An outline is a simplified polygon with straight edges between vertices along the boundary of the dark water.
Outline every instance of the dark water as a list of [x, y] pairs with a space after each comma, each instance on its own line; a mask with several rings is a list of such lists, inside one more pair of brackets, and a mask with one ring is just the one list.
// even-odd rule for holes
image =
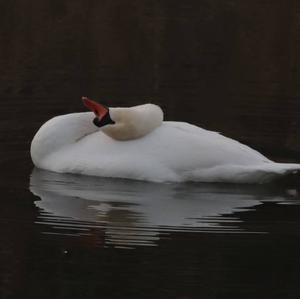
[[125, 180], [117, 180], [58, 174], [34, 169], [30, 161], [29, 148], [32, 136], [41, 123], [53, 115], [70, 112], [63, 101], [47, 103], [33, 100], [27, 105], [25, 99], [2, 103], [3, 116], [0, 121], [1, 143], [0, 275], [0, 298], [190, 298], [300, 298], [299, 276], [300, 272], [300, 215], [299, 180], [289, 179], [279, 184], [251, 186], [204, 184], [157, 184]]
[[86, 94], [109, 105], [132, 105], [150, 101], [161, 105], [168, 120], [183, 120], [217, 131], [244, 142], [279, 160], [300, 162], [300, 58], [300, 1], [222, 0], [157, 1], [147, 0], [96, 0], [32, 0], [28, 1], [0, 1], [0, 166], [0, 299], [146, 298], [210, 298], [214, 299], [233, 298], [300, 298], [300, 203], [299, 199], [300, 177], [290, 177], [281, 182], [266, 186], [246, 186], [206, 184], [162, 184], [61, 175], [33, 169], [29, 151], [31, 138], [42, 123], [53, 116], [83, 110], [79, 97]]

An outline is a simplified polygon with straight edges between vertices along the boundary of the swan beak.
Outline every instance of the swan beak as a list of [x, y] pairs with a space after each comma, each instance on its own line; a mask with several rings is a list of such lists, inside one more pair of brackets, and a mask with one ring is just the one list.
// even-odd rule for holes
[[82, 97], [83, 102], [85, 106], [95, 113], [95, 114], [99, 119], [100, 120], [109, 112], [108, 108], [103, 105], [100, 104], [86, 97]]
[[115, 122], [110, 118], [109, 109], [103, 105], [100, 104], [86, 97], [82, 97], [83, 102], [85, 106], [95, 113], [96, 116], [93, 122], [97, 127], [102, 127], [109, 124], [115, 124]]

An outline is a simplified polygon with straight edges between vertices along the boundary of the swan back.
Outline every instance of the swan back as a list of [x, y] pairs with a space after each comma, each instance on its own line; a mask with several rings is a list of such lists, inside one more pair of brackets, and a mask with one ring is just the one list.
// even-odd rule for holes
[[93, 125], [92, 121], [93, 117], [93, 113], [89, 112], [85, 112], [81, 113], [74, 113], [65, 115], [57, 116], [47, 121], [38, 131], [35, 135], [32, 141], [31, 146], [31, 156], [33, 161], [36, 166], [41, 167], [41, 161], [46, 157], [54, 153], [64, 147], [69, 146], [75, 143], [82, 138], [87, 135], [98, 131], [97, 127]]
[[146, 104], [127, 108], [109, 108], [110, 115], [115, 124], [106, 126], [101, 129], [107, 135], [114, 139], [119, 140], [130, 140], [139, 138], [144, 136], [148, 134], [161, 125], [163, 121], [163, 113], [160, 107], [156, 105], [152, 104]]

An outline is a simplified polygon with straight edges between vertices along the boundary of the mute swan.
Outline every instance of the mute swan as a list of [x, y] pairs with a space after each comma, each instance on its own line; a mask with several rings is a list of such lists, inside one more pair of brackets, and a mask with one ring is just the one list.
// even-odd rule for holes
[[300, 164], [275, 163], [249, 147], [215, 132], [209, 131], [185, 122], [179, 122], [163, 121], [163, 113], [159, 106], [148, 104], [127, 108], [108, 108], [83, 96], [83, 103], [94, 112], [74, 113], [55, 117], [46, 122], [35, 135], [31, 144], [31, 156], [35, 167], [61, 173], [74, 173], [97, 176], [126, 178], [162, 182], [176, 182], [191, 181], [214, 182], [251, 183], [261, 183], [268, 182], [284, 174], [300, 171]]

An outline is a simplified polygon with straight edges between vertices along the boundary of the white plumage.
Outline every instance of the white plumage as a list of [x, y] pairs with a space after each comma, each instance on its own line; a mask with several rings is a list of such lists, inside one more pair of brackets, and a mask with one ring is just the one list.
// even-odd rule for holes
[[292, 172], [297, 172], [300, 168], [300, 164], [275, 163], [256, 151], [234, 140], [221, 135], [184, 122], [163, 122], [163, 115], [161, 110], [157, 105], [147, 104], [130, 108], [110, 108], [109, 113], [115, 124], [111, 124], [99, 129], [92, 122], [94, 117], [92, 112], [68, 114], [56, 117], [45, 123], [39, 130], [32, 141], [31, 154], [34, 164], [39, 168], [62, 173], [76, 173], [96, 176], [125, 178], [163, 182], [175, 182], [192, 181], [215, 182], [254, 183], [267, 182], [279, 176]]

